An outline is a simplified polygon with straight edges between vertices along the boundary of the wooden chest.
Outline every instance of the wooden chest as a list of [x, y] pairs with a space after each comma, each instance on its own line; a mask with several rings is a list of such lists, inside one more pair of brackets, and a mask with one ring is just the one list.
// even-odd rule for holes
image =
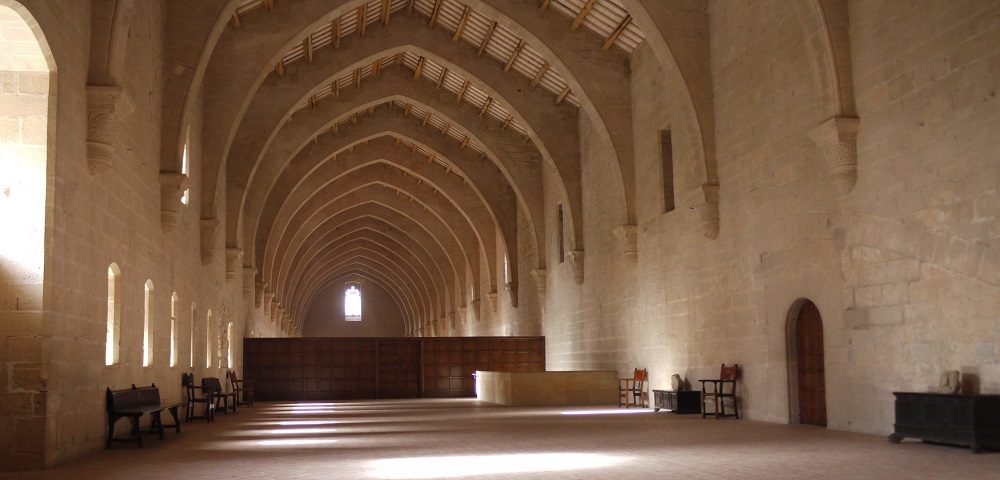
[[1000, 395], [969, 395], [926, 393], [894, 392], [896, 399], [894, 433], [888, 437], [891, 442], [898, 443], [905, 437], [915, 438], [930, 442], [969, 446], [975, 454], [984, 449], [1000, 449]]

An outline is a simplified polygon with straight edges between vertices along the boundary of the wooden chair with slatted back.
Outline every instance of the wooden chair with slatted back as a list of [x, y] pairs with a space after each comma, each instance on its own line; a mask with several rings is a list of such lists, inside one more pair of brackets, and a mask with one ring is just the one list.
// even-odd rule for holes
[[648, 369], [634, 369], [632, 378], [624, 378], [619, 380], [619, 407], [623, 406], [627, 407], [645, 407], [648, 403], [648, 393], [646, 389], [648, 378]]
[[236, 400], [239, 405], [253, 406], [253, 382], [246, 380], [240, 380], [235, 371], [227, 371], [227, 377], [230, 382], [231, 390], [236, 393]]
[[[730, 366], [722, 364], [720, 370], [720, 376], [716, 379], [703, 379], [699, 380], [702, 386], [702, 399], [705, 405], [702, 410], [703, 418], [709, 413], [705, 407], [709, 405], [713, 405], [716, 418], [731, 417], [739, 418], [739, 406], [736, 391], [739, 370], [737, 363]], [[726, 413], [726, 401], [732, 402], [732, 413]]]

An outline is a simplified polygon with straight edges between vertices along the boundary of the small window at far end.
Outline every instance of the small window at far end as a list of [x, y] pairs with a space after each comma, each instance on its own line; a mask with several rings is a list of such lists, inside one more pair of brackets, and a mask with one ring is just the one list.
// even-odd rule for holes
[[344, 305], [345, 321], [361, 321], [362, 317], [361, 300], [361, 292], [357, 285], [352, 284], [345, 290]]

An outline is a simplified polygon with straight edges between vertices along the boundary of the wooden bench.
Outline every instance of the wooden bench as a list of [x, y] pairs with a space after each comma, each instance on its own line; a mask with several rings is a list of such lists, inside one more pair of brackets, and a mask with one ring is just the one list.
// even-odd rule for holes
[[[158, 433], [160, 440], [164, 437], [164, 427], [161, 417], [162, 410], [168, 410], [174, 420], [174, 424], [166, 427], [174, 427], [176, 432], [180, 432], [180, 426], [178, 410], [182, 403], [167, 403], [161, 402], [158, 388], [153, 384], [147, 387], [137, 387], [133, 384], [131, 388], [120, 390], [113, 390], [109, 387], [106, 391], [108, 420], [108, 430], [106, 448], [110, 448], [113, 442], [136, 442], [138, 448], [143, 448], [143, 433], [140, 427], [141, 417], [147, 413], [151, 415], [151, 428], [145, 433]], [[129, 438], [119, 439], [114, 438], [115, 424], [122, 418], [129, 418], [132, 428], [132, 434]]]

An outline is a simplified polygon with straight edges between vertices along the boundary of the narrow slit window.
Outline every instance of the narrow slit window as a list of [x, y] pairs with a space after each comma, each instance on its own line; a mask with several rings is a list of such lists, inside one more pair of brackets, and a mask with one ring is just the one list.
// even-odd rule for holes
[[675, 210], [674, 173], [672, 141], [670, 130], [665, 130], [660, 132], [660, 144], [663, 198], [664, 213]]
[[505, 254], [504, 257], [503, 269], [504, 279], [504, 285], [511, 283], [511, 274], [509, 266], [509, 259], [507, 254]]
[[230, 321], [227, 325], [226, 333], [227, 351], [227, 368], [233, 368], [233, 340], [232, 329], [233, 325]]
[[362, 305], [361, 292], [357, 285], [349, 285], [345, 291], [344, 303], [345, 321], [361, 321], [362, 317]]
[[210, 368], [212, 365], [212, 337], [211, 333], [212, 317], [212, 311], [208, 310], [206, 318], [206, 368]]
[[116, 264], [112, 263], [108, 268], [107, 274], [108, 278], [107, 320], [106, 339], [106, 351], [105, 364], [110, 366], [119, 364], [120, 358], [120, 316], [121, 312], [120, 303], [120, 293], [119, 288], [120, 270]]
[[171, 298], [170, 336], [170, 347], [169, 366], [172, 368], [177, 365], [178, 334], [177, 325], [178, 295], [174, 292]]
[[195, 363], [195, 325], [197, 316], [196, 305], [193, 303], [191, 307], [191, 313], [189, 327], [189, 368], [193, 368]]
[[557, 237], [558, 247], [559, 263], [564, 262], [565, 258], [564, 233], [564, 222], [563, 205], [559, 203], [557, 213]]
[[[182, 174], [189, 177], [189, 135], [185, 135], [185, 141], [182, 147], [181, 170]], [[181, 203], [187, 206], [190, 202], [190, 188], [184, 189], [181, 199]]]
[[153, 359], [153, 299], [154, 287], [151, 280], [147, 280], [145, 284], [144, 311], [143, 344], [143, 353], [142, 366], [147, 367], [152, 365]]

